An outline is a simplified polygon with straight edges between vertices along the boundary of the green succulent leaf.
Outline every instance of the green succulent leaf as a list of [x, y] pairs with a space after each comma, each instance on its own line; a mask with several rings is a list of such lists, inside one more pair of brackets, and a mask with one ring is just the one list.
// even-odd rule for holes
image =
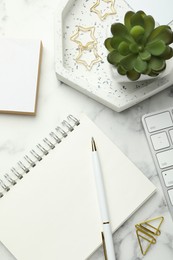
[[113, 47], [112, 49], [111, 43], [111, 39], [113, 38], [107, 38], [104, 43], [104, 44], [107, 49], [107, 50], [111, 52], [111, 51], [115, 49]]
[[110, 52], [107, 57], [107, 59], [109, 63], [114, 65], [117, 66], [120, 62], [124, 56], [122, 56], [117, 50], [113, 50], [115, 51]]
[[144, 24], [145, 34], [146, 40], [154, 29], [155, 27], [155, 22], [154, 18], [150, 15], [146, 15], [143, 19], [144, 19]]
[[151, 32], [151, 33], [148, 39], [148, 43], [149, 42], [160, 40], [164, 41], [165, 44], [168, 45], [172, 43], [173, 41], [173, 33], [170, 27], [166, 25], [162, 25], [157, 27]]
[[170, 29], [171, 28], [167, 25], [161, 25], [157, 27], [152, 31], [152, 32], [148, 40], [152, 40], [156, 37], [158, 37], [158, 36], [162, 31], [166, 29]]
[[128, 11], [125, 15], [124, 19], [124, 23], [128, 30], [129, 31], [130, 31], [132, 27], [131, 22], [131, 18], [135, 13], [132, 11]]
[[127, 55], [126, 57], [124, 57], [120, 60], [120, 64], [124, 69], [128, 71], [133, 69], [133, 65], [135, 61], [137, 56], [135, 55], [137, 54], [131, 54]]
[[129, 44], [127, 42], [123, 41], [119, 44], [118, 49], [119, 53], [124, 56], [128, 55], [130, 51], [129, 48]]
[[160, 57], [166, 60], [167, 60], [173, 57], [173, 50], [170, 46], [166, 46], [166, 50], [164, 52]]
[[144, 11], [140, 10], [136, 12], [139, 14], [144, 18], [146, 15], [146, 13]]
[[155, 70], [151, 70], [156, 73], [161, 73], [164, 69], [165, 71], [166, 65], [166, 63], [164, 63], [164, 65], [161, 69], [156, 71], [157, 70], [153, 71]]
[[110, 41], [110, 45], [111, 45], [113, 49], [118, 49], [119, 44], [124, 41], [124, 38], [120, 36], [113, 36]]
[[136, 42], [139, 42], [143, 37], [145, 32], [144, 27], [140, 26], [141, 25], [136, 25], [135, 27], [134, 25], [130, 31], [131, 36], [135, 39]]
[[158, 71], [158, 72], [164, 69], [165, 67], [165, 61], [163, 59], [155, 57], [152, 57], [149, 62], [149, 65], [153, 71]]
[[133, 15], [131, 17], [130, 22], [131, 20], [131, 25], [132, 27], [138, 25], [142, 26], [143, 28], [144, 26], [144, 19], [145, 13], [143, 11], [139, 11], [137, 12]]
[[120, 37], [129, 41], [133, 41], [133, 39], [130, 35], [128, 31], [128, 30], [124, 24], [120, 23], [114, 23], [113, 25], [112, 23], [111, 29], [111, 33], [115, 36], [116, 36]]
[[142, 60], [140, 57], [139, 55], [134, 63], [134, 69], [139, 73], [144, 73], [147, 69], [147, 62]]
[[159, 56], [163, 54], [164, 53], [166, 49], [166, 45], [165, 45], [164, 41], [160, 40], [156, 41], [155, 41], [147, 44], [146, 49], [147, 51], [151, 53], [151, 54], [155, 56]]
[[150, 52], [149, 52], [146, 50], [142, 51], [144, 52], [139, 52], [139, 55], [142, 60], [146, 61], [150, 60], [151, 56]]
[[151, 71], [148, 75], [152, 77], [155, 77], [159, 75], [160, 74], [154, 71]]
[[133, 53], [138, 53], [139, 51], [138, 44], [136, 43], [131, 43], [129, 46], [129, 50]]
[[111, 25], [111, 33], [114, 35], [118, 34], [118, 36], [123, 36], [124, 34], [128, 34], [128, 31], [124, 24], [120, 23], [115, 23]]
[[126, 74], [129, 79], [133, 81], [135, 81], [139, 79], [141, 74], [135, 71], [135, 70], [131, 70], [126, 73]]
[[126, 75], [126, 71], [127, 72], [121, 65], [118, 65], [117, 70], [120, 75]]
[[147, 70], [144, 72], [142, 73], [145, 75], [149, 75], [150, 74], [152, 70], [149, 64], [147, 66]]

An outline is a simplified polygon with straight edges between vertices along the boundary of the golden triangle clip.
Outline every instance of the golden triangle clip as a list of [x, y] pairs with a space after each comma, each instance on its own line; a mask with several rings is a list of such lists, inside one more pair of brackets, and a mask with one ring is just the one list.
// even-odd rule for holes
[[[135, 225], [136, 231], [136, 233], [138, 241], [142, 255], [146, 255], [151, 245], [156, 243], [156, 237], [154, 236], [158, 236], [161, 234], [160, 227], [164, 219], [162, 216], [160, 217], [158, 217], [148, 220], [145, 221]], [[152, 224], [152, 226], [151, 223], [157, 223], [157, 225], [156, 226]], [[146, 242], [145, 247], [144, 249], [143, 241], [144, 242]]]

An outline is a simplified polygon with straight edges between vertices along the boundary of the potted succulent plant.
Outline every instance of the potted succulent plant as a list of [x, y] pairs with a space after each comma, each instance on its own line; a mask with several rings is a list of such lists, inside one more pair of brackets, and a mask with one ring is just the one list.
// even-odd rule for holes
[[157, 76], [166, 69], [166, 60], [167, 60], [173, 57], [173, 50], [170, 45], [173, 41], [173, 32], [168, 25], [163, 25], [157, 26], [153, 17], [140, 10], [139, 12], [128, 11], [125, 15], [124, 20], [124, 24], [120, 23], [115, 23], [111, 25], [111, 29], [112, 37], [107, 38], [104, 43], [106, 48], [109, 52], [107, 58], [108, 62], [114, 66], [119, 74], [124, 76], [126, 75], [130, 80], [134, 81], [139, 79], [141, 75], [147, 75], [151, 77]]

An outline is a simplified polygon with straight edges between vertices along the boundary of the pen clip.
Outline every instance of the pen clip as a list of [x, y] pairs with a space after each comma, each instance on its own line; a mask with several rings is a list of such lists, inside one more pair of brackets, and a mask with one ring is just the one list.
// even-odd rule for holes
[[102, 232], [101, 231], [102, 240], [103, 248], [105, 259], [106, 260], [108, 260], [106, 246], [104, 237], [104, 233]]

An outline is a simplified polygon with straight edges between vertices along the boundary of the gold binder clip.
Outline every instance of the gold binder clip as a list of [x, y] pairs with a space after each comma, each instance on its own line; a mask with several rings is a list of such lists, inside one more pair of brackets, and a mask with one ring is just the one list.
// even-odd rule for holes
[[[156, 217], [145, 221], [135, 225], [136, 229], [137, 238], [138, 240], [141, 251], [141, 253], [145, 256], [148, 251], [151, 245], [156, 243], [156, 239], [155, 236], [159, 236], [161, 234], [160, 227], [164, 219], [163, 217]], [[158, 221], [160, 222], [156, 225], [158, 226], [151, 225], [151, 222], [158, 222]], [[147, 242], [146, 246], [145, 244], [144, 246], [144, 242]], [[145, 245], [145, 250], [144, 248]]]
[[105, 243], [104, 234], [102, 231], [101, 234], [102, 238], [103, 250], [105, 258], [105, 260], [108, 260], [107, 255], [106, 247]]
[[[95, 4], [90, 8], [90, 11], [96, 13], [101, 20], [104, 20], [107, 16], [111, 15], [116, 14], [115, 5], [115, 0], [97, 0]], [[106, 3], [109, 4], [110, 4], [110, 11], [108, 12], [103, 12], [103, 11], [99, 9], [98, 11], [97, 7], [101, 4], [101, 1]]]

